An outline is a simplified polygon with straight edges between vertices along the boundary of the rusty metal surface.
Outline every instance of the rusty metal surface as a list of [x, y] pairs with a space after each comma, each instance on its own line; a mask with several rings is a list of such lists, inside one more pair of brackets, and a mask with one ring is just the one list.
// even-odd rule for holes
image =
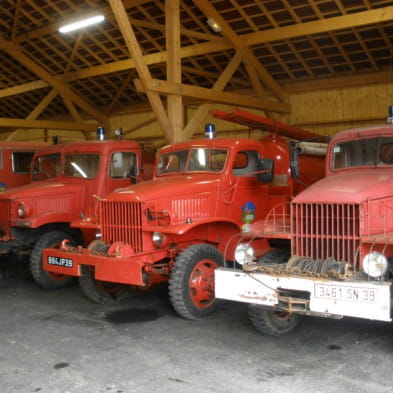
[[252, 263], [243, 265], [243, 270], [248, 273], [255, 272], [276, 275], [289, 276], [297, 276], [315, 278], [321, 278], [338, 280], [343, 281], [351, 279], [353, 275], [353, 271], [349, 263], [337, 261], [332, 258], [314, 260], [307, 258], [302, 258], [294, 255], [287, 263], [267, 264], [269, 263], [264, 264]]

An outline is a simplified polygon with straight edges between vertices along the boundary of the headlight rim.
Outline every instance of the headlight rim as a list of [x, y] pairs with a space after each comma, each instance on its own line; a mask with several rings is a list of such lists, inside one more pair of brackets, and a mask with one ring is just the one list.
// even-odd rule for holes
[[[236, 246], [234, 254], [234, 259], [239, 265], [243, 265], [248, 263], [252, 261], [255, 255], [255, 251], [253, 247], [248, 243], [241, 243]], [[244, 258], [240, 259], [240, 257], [242, 254]]]
[[[385, 276], [388, 269], [389, 264], [388, 259], [385, 255], [380, 252], [376, 251], [371, 251], [363, 257], [362, 262], [362, 268], [365, 274], [370, 277], [374, 279], [379, 279]], [[382, 265], [380, 269], [376, 267], [378, 263]], [[373, 266], [373, 269], [369, 268]], [[377, 261], [379, 258], [379, 262]]]

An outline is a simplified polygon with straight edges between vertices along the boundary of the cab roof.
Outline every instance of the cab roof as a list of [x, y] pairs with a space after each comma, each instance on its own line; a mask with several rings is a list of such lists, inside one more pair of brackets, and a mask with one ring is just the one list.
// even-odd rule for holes
[[141, 145], [135, 141], [129, 140], [106, 140], [102, 141], [94, 140], [90, 140], [88, 141], [77, 141], [67, 142], [56, 144], [41, 150], [37, 153], [40, 155], [52, 154], [60, 152], [66, 153], [73, 152], [81, 151], [86, 152], [99, 152], [103, 153], [117, 148], [126, 149], [137, 150], [141, 150]]
[[368, 138], [382, 136], [389, 136], [393, 137], [393, 124], [384, 124], [380, 125], [370, 126], [350, 129], [342, 131], [338, 133], [332, 138], [332, 143], [336, 143], [342, 140], [350, 140], [362, 138]]
[[215, 138], [211, 139], [207, 138], [202, 138], [181, 142], [180, 142], [165, 146], [161, 150], [161, 152], [179, 150], [188, 148], [193, 147], [205, 147], [226, 148], [230, 148], [236, 145], [242, 145], [249, 146], [251, 145], [260, 146], [261, 142], [257, 140], [246, 138]]

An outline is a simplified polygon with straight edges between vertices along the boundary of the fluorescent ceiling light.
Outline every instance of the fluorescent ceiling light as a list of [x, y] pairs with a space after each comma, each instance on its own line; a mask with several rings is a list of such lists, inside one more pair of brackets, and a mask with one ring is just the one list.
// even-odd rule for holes
[[99, 15], [91, 17], [90, 17], [76, 22], [65, 25], [59, 28], [59, 32], [64, 33], [70, 32], [79, 29], [83, 28], [90, 25], [102, 22], [105, 18], [103, 15]]

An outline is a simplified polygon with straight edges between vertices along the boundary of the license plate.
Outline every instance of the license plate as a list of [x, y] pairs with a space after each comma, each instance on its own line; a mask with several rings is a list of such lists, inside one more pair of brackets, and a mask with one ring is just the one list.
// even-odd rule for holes
[[377, 303], [377, 293], [376, 289], [372, 288], [349, 286], [332, 285], [322, 284], [315, 284], [314, 289], [314, 296], [317, 298], [354, 302]]
[[68, 258], [64, 258], [53, 256], [48, 256], [47, 259], [48, 264], [50, 265], [54, 265], [68, 268], [72, 268], [73, 266], [73, 260]]

